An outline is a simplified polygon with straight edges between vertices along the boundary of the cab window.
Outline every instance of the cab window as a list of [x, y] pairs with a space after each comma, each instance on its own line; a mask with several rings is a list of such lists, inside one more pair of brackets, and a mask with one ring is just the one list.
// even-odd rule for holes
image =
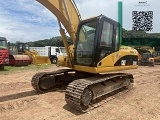
[[100, 46], [103, 47], [112, 47], [113, 32], [113, 25], [105, 21], [104, 22], [101, 36]]

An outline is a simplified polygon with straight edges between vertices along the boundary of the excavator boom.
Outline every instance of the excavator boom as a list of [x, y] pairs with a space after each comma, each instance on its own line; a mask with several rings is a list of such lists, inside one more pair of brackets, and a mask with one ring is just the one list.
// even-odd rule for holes
[[74, 42], [75, 40], [75, 34], [79, 23], [81, 19], [81, 17], [78, 10], [76, 5], [74, 1], [72, 0], [36, 0], [43, 5], [55, 15], [60, 23], [62, 23], [65, 28], [70, 36], [72, 41]]

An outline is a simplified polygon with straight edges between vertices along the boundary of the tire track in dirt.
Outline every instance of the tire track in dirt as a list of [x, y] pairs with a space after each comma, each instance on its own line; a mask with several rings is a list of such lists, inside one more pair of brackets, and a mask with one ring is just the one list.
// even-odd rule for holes
[[19, 100], [15, 100], [7, 102], [5, 102], [1, 104], [0, 105], [0, 113], [4, 112], [8, 112], [12, 110], [19, 109], [23, 108], [24, 109], [28, 107], [29, 105], [30, 107], [31, 102], [33, 102], [38, 99], [35, 97], [30, 97], [32, 98], [29, 98], [25, 99], [27, 98]]

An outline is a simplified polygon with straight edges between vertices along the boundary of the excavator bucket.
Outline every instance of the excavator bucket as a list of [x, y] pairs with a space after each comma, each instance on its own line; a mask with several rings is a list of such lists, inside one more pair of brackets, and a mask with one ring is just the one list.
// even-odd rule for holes
[[50, 57], [40, 56], [32, 56], [32, 64], [40, 65], [43, 64], [51, 64], [51, 62], [49, 58]]
[[44, 56], [39, 56], [38, 52], [34, 51], [36, 50], [31, 51], [27, 51], [26, 49], [25, 54], [30, 56], [32, 59], [32, 64], [38, 65], [45, 64], [51, 64], [51, 62], [49, 58], [50, 57]]
[[14, 55], [10, 54], [9, 57], [9, 65], [14, 66], [26, 66], [32, 63], [32, 60], [30, 56], [26, 55]]

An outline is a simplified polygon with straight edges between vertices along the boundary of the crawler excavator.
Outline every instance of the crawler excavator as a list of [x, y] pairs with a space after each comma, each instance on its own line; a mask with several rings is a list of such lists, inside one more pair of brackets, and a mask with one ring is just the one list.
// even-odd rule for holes
[[[67, 84], [65, 95], [65, 101], [69, 106], [82, 112], [86, 112], [94, 108], [98, 101], [102, 101], [110, 94], [116, 93], [125, 88], [132, 86], [134, 81], [132, 74], [126, 73], [120, 73], [116, 71], [135, 69], [138, 67], [138, 52], [133, 48], [126, 46], [121, 46], [118, 37], [118, 33], [119, 23], [103, 15], [101, 15], [94, 17], [88, 19], [82, 20], [79, 12], [74, 1], [72, 0], [36, 0], [39, 2], [51, 11], [57, 18], [59, 25], [62, 38], [67, 54], [67, 56], [59, 56], [57, 64], [64, 67], [68, 67], [68, 69], [61, 69], [56, 71], [50, 72], [46, 72], [36, 73], [32, 78], [31, 83], [34, 89], [38, 91], [43, 93], [62, 86]], [[68, 45], [66, 36], [65, 28], [70, 36], [70, 37], [73, 42], [73, 45]]]

